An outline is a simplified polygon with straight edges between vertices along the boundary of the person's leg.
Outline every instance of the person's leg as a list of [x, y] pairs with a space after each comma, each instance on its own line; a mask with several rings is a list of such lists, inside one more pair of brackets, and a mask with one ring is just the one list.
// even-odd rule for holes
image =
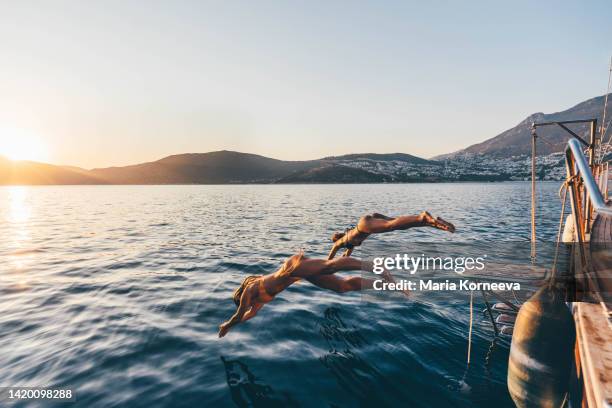
[[390, 228], [390, 230], [403, 230], [416, 227], [421, 227], [427, 225], [427, 222], [423, 214], [418, 215], [400, 216], [391, 221], [387, 223], [387, 228]]
[[362, 219], [363, 221], [359, 223], [359, 231], [370, 234], [375, 233], [383, 233], [395, 230], [402, 230], [427, 225], [423, 214], [419, 215], [409, 216], [402, 216], [388, 220], [380, 218], [374, 218]]
[[372, 213], [372, 217], [377, 219], [381, 219], [389, 221], [394, 220], [394, 218], [393, 217], [389, 217], [379, 213]]
[[353, 291], [358, 291], [372, 289], [373, 287], [374, 280], [364, 278], [356, 276], [352, 277], [347, 277], [345, 278], [332, 275], [321, 275], [319, 276], [314, 276], [307, 279], [311, 283], [321, 288], [331, 290], [338, 293], [343, 293]]
[[327, 262], [327, 267], [325, 271], [323, 271], [324, 274], [328, 274], [337, 272], [342, 271], [358, 271], [363, 269], [366, 265], [362, 260], [348, 256], [344, 257], [341, 257]]
[[[367, 289], [373, 289], [375, 280], [359, 277], [358, 276], [345, 278], [340, 277], [330, 274], [322, 274], [318, 275], [312, 275], [305, 278], [310, 282], [320, 287], [342, 293], [349, 291], [355, 291]], [[364, 271], [372, 271], [372, 262], [365, 263], [354, 258], [346, 257], [334, 259], [336, 271], [343, 270], [356, 270], [355, 266], [362, 266]], [[386, 269], [380, 277], [387, 282], [396, 282], [391, 274]], [[401, 290], [405, 295], [409, 297], [409, 290]], [[348, 268], [346, 269], [336, 269], [338, 268]]]
[[453, 233], [455, 232], [455, 228], [453, 224], [447, 221], [440, 217], [434, 218], [428, 211], [424, 211], [419, 215], [423, 217], [425, 225], [430, 226], [434, 228]]
[[401, 216], [394, 219], [394, 220], [387, 223], [387, 227], [389, 231], [396, 230], [404, 230], [415, 227], [430, 226], [434, 228], [446, 231], [452, 232], [456, 231], [454, 225], [446, 221], [439, 217], [435, 218], [427, 211], [424, 211], [417, 216]]
[[362, 269], [363, 262], [358, 259], [350, 257], [340, 257], [331, 260], [308, 258], [301, 260], [299, 265], [291, 272], [291, 277], [307, 279], [314, 276], [333, 274], [340, 271], [358, 271]]

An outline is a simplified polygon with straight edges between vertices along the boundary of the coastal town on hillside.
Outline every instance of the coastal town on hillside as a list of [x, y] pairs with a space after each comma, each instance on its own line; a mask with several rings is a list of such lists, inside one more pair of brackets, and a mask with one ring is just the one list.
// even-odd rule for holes
[[[357, 168], [375, 174], [384, 176], [386, 181], [395, 182], [423, 180], [440, 181], [466, 181], [479, 180], [500, 181], [513, 180], [511, 181], [529, 180], [531, 173], [531, 156], [521, 155], [504, 158], [472, 154], [463, 154], [452, 158], [439, 161], [431, 161], [425, 164], [399, 160], [378, 160], [367, 158], [359, 158], [347, 160], [337, 160], [335, 164], [352, 168]], [[565, 175], [565, 165], [563, 153], [559, 152], [537, 157], [538, 179], [543, 180], [563, 180]]]

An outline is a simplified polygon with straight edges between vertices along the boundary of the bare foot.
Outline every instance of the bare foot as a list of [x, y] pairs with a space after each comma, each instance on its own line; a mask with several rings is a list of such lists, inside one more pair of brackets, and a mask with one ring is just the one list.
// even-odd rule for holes
[[445, 220], [440, 217], [434, 218], [428, 211], [424, 211], [420, 214], [425, 224], [441, 230], [446, 231], [453, 233], [455, 232], [455, 228], [453, 224]]
[[[388, 283], [396, 283], [396, 282], [393, 277], [388, 270], [384, 270], [382, 274], [383, 280]], [[402, 293], [407, 297], [409, 297], [410, 293], [410, 291], [406, 289], [407, 290], [401, 290]]]
[[453, 233], [455, 232], [455, 226], [451, 223], [445, 220], [440, 217], [436, 217], [435, 223], [434, 227], [443, 230]]

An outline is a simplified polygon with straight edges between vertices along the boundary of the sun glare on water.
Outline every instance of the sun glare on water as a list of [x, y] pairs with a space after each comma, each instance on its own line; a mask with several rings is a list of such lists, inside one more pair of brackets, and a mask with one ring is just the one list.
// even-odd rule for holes
[[0, 156], [16, 161], [19, 160], [42, 161], [48, 160], [48, 149], [42, 140], [36, 135], [22, 129], [18, 129], [0, 128]]

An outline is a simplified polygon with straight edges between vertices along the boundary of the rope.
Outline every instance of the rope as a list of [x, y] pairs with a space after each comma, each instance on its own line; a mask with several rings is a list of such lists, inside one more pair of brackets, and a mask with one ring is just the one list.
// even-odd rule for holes
[[[602, 156], [599, 161], [602, 161], [610, 148], [610, 145], [612, 141], [612, 134], [610, 137], [603, 147], [600, 147], [600, 150], [602, 150]], [[603, 130], [603, 134], [601, 137], [600, 145], [604, 141], [608, 131], [610, 123], [612, 122], [612, 118], [610, 119], [609, 119]]]
[[473, 316], [473, 291], [470, 291], [470, 321], [469, 326], [468, 341], [467, 362], [468, 367], [470, 363], [471, 350], [472, 338]]
[[557, 145], [551, 142], [542, 136], [540, 135], [538, 135], [536, 136], [550, 146], [556, 149]]
[[494, 329], [495, 336], [499, 335], [499, 331], [491, 310], [491, 307], [489, 303], [485, 292], [484, 289], [481, 289], [481, 293], [486, 306], [486, 310], [489, 316], [491, 322]]
[[485, 361], [484, 366], [488, 376], [490, 376], [491, 372], [490, 371], [490, 366], [492, 361], [493, 353], [495, 349], [497, 340], [499, 338], [495, 337], [494, 337], [490, 345], [486, 355], [485, 357]]
[[517, 296], [515, 291], [513, 290], [515, 289], [511, 289], [511, 292], [515, 300], [518, 304], [522, 304], [521, 303]]
[[462, 379], [459, 383], [463, 386], [467, 386], [467, 383], [465, 382], [470, 366], [471, 349], [472, 339], [473, 315], [473, 291], [470, 291], [470, 317], [468, 337], [467, 363]]
[[601, 143], [603, 142], [607, 131], [606, 118], [607, 109], [608, 101], [608, 96], [609, 96], [612, 77], [612, 56], [610, 59], [608, 81], [607, 88], [605, 96], [603, 113], [602, 116], [602, 120], [600, 132], [600, 145], [599, 145], [597, 161], [599, 164], [603, 159], [602, 151], [603, 152]]
[[563, 190], [562, 206], [559, 224], [558, 229], [556, 246], [554, 259], [551, 271], [551, 278], [550, 285], [552, 285], [556, 272], [558, 257], [559, 249], [561, 241], [562, 228], [563, 224], [566, 204], [567, 198], [567, 192], [569, 185], [574, 181], [575, 176], [569, 178], [563, 183], [559, 192], [559, 196]]

